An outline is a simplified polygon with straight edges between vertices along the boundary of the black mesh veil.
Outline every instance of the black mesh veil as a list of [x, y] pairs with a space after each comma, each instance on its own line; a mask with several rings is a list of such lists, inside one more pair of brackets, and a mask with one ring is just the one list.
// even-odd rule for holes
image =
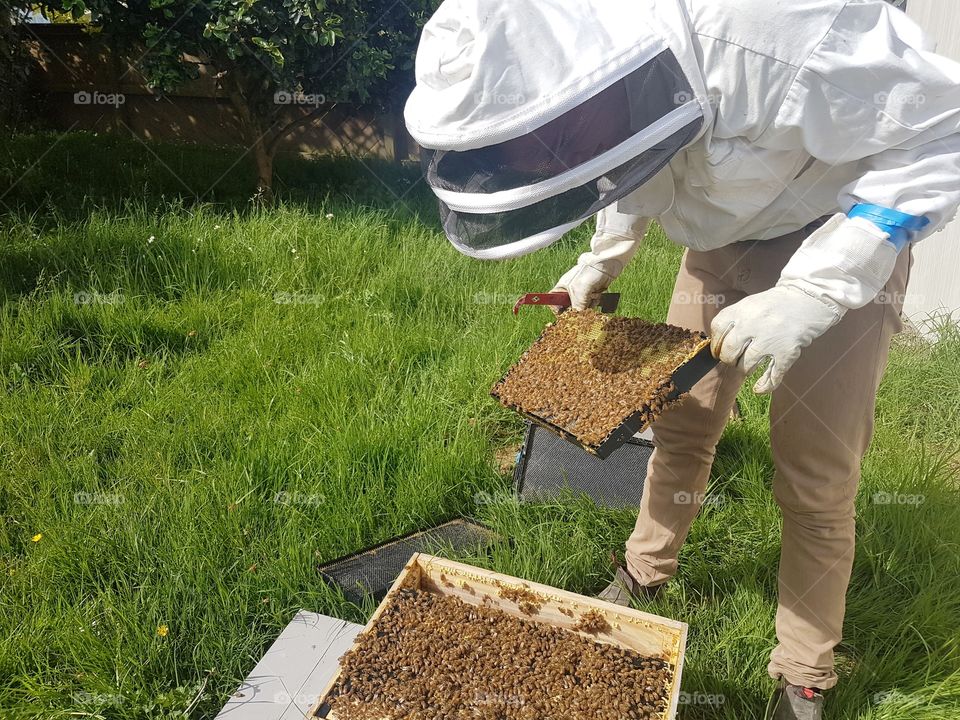
[[577, 106], [531, 132], [504, 142], [467, 151], [424, 149], [422, 157], [427, 180], [439, 198], [444, 230], [452, 242], [463, 252], [480, 257], [509, 257], [533, 250], [555, 240], [568, 229], [637, 189], [665, 166], [678, 151], [694, 140], [704, 121], [698, 103], [672, 51], [664, 50], [639, 68], [602, 89]]
[[525, 238], [543, 233], [553, 228], [588, 218], [632, 192], [659, 171], [679, 149], [688, 144], [696, 133], [700, 123], [691, 123], [675, 133], [662, 143], [591, 181], [519, 209], [492, 213], [453, 212], [442, 200], [439, 204], [445, 233], [453, 240], [479, 250], [483, 250], [520, 242]]

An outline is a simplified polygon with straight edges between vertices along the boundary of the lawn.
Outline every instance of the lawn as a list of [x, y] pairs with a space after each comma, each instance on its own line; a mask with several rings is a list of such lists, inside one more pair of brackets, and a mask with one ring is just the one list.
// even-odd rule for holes
[[[273, 210], [248, 207], [249, 160], [233, 149], [199, 149], [76, 134], [4, 137], [0, 161], [0, 718], [211, 718], [299, 607], [361, 621], [368, 609], [348, 606], [320, 582], [318, 563], [464, 513], [486, 523], [507, 539], [486, 558], [464, 558], [504, 572], [590, 594], [606, 584], [608, 550], [620, 546], [633, 524], [632, 513], [599, 510], [580, 498], [548, 505], [517, 505], [495, 458], [519, 442], [523, 424], [489, 399], [488, 388], [550, 317], [541, 308], [510, 315], [511, 301], [523, 291], [548, 289], [583, 249], [588, 227], [548, 250], [508, 263], [482, 263], [458, 255], [443, 238], [434, 209], [415, 169], [347, 159], [280, 163], [281, 201]], [[829, 720], [945, 720], [960, 716], [960, 332], [946, 327], [938, 345], [907, 336], [898, 339], [881, 393], [875, 442], [866, 461], [858, 505], [860, 538], [839, 665], [842, 685], [829, 696]], [[683, 551], [680, 574], [647, 609], [691, 624], [681, 718], [758, 718], [771, 686], [765, 670], [773, 636], [779, 520], [771, 492], [766, 399], [742, 392], [743, 419], [731, 424], [721, 443], [708, 503]], [[624, 314], [663, 319], [680, 252], [655, 232], [619, 283]]]

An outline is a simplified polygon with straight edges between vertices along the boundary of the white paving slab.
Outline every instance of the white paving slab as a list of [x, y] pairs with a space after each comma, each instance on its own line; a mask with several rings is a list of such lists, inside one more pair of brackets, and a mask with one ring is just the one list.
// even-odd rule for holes
[[303, 720], [338, 667], [338, 660], [352, 645], [363, 626], [304, 610], [300, 610], [216, 717], [216, 720]]

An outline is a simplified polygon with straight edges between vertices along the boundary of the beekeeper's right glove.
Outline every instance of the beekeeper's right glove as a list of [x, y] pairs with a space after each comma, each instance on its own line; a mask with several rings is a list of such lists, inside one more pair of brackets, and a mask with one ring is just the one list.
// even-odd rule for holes
[[803, 350], [841, 320], [847, 311], [862, 307], [877, 297], [892, 273], [897, 260], [898, 241], [904, 245], [910, 240], [907, 228], [921, 229], [927, 220], [879, 208], [879, 223], [893, 214], [900, 225], [881, 226], [874, 217], [876, 206], [862, 205], [851, 210], [851, 218], [839, 213], [809, 236], [783, 269], [780, 279], [773, 288], [747, 297], [719, 312], [711, 323], [712, 350], [715, 357], [748, 373], [765, 361], [768, 366], [753, 389], [758, 393], [770, 393], [780, 384]]
[[642, 242], [649, 223], [649, 218], [617, 212], [615, 205], [604, 209], [597, 216], [597, 229], [591, 241], [591, 251], [581, 255], [577, 264], [560, 278], [552, 292], [567, 291], [570, 296], [572, 308], [580, 310], [597, 306], [600, 296], [619, 275], [636, 252]]

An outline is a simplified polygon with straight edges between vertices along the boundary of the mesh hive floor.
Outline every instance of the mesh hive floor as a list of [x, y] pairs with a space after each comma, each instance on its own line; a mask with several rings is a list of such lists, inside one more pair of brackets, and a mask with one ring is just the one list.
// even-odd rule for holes
[[383, 598], [412, 555], [417, 552], [435, 552], [440, 548], [449, 547], [456, 551], [468, 552], [481, 549], [491, 544], [497, 538], [493, 532], [484, 527], [461, 519], [452, 521], [431, 529], [409, 535], [359, 553], [335, 560], [319, 569], [326, 580], [340, 588], [347, 600], [359, 605], [368, 594], [378, 601]]
[[542, 502], [560, 498], [566, 492], [587, 495], [597, 506], [613, 508], [637, 508], [640, 504], [649, 461], [653, 448], [653, 444], [642, 440], [631, 440], [606, 459], [601, 459], [532, 422], [528, 427], [520, 460], [516, 468], [514, 478], [516, 493], [522, 502]]
[[635, 413], [646, 413], [650, 422], [662, 411], [673, 388], [671, 378], [676, 369], [695, 355], [704, 346], [704, 335], [671, 325], [650, 323], [639, 319], [605, 315], [594, 310], [566, 311], [548, 327], [501, 381], [494, 386], [492, 394], [504, 405], [567, 432], [588, 448], [596, 448], [616, 429]]

